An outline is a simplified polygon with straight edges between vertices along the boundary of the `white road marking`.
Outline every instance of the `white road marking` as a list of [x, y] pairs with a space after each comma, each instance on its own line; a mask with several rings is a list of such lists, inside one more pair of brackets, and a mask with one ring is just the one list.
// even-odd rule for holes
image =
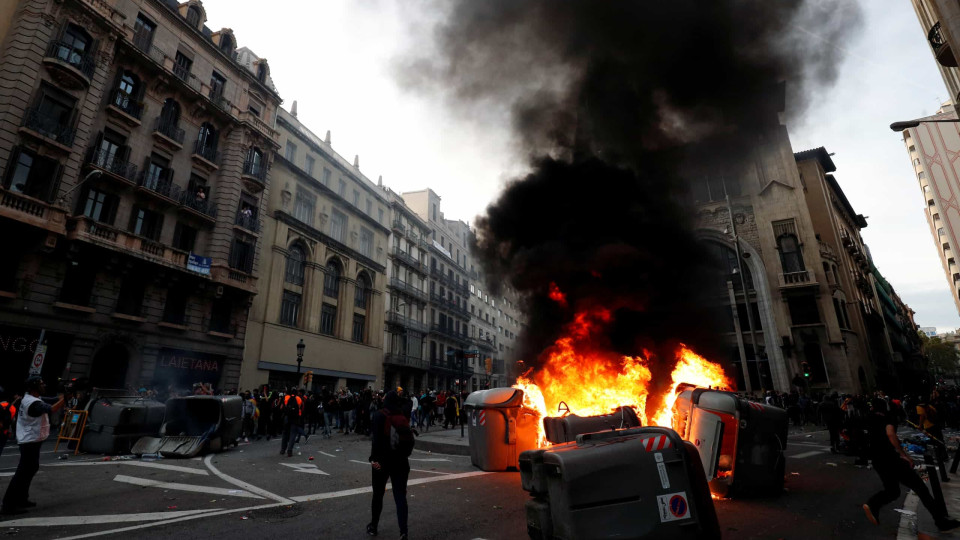
[[35, 518], [23, 518], [3, 522], [5, 527], [31, 527], [54, 526], [69, 526], [114, 523], [163, 520], [215, 511], [220, 509], [213, 509], [144, 513], [83, 516], [55, 516]]
[[249, 507], [241, 508], [208, 512], [173, 519], [158, 521], [150, 523], [108, 530], [100, 531], [63, 538], [62, 540], [77, 540], [120, 533], [160, 526], [168, 524], [197, 519], [209, 516], [213, 516], [278, 507], [289, 503], [278, 503], [280, 502]]
[[817, 450], [819, 451], [815, 451], [805, 452], [800, 454], [792, 455], [786, 456], [794, 459], [801, 459], [817, 455], [823, 454], [825, 452]]
[[409, 461], [432, 462], [450, 462], [451, 460], [443, 458], [408, 458]]
[[172, 490], [195, 492], [238, 497], [262, 499], [262, 497], [243, 490], [232, 489], [169, 482], [165, 482], [122, 475], [116, 475], [113, 480], [118, 482], [147, 487], [154, 487]]
[[236, 486], [241, 487], [248, 491], [259, 495], [263, 497], [272, 499], [278, 502], [289, 504], [292, 502], [290, 499], [280, 496], [248, 483], [220, 472], [212, 463], [213, 454], [209, 454], [204, 458], [203, 462], [212, 473], [227, 482]]
[[410, 470], [413, 471], [426, 473], [442, 475], [448, 475], [453, 473], [425, 470], [419, 469], [415, 469], [411, 468]]
[[318, 452], [321, 454], [329, 457], [336, 458], [337, 456], [321, 451]]
[[281, 463], [281, 465], [287, 466], [293, 468], [298, 472], [313, 474], [325, 475], [329, 475], [329, 474], [317, 468], [316, 465], [308, 464], [299, 464]]
[[59, 467], [70, 466], [87, 466], [110, 465], [123, 465], [134, 466], [167, 470], [191, 474], [202, 475], [210, 475], [206, 470], [167, 464], [147, 462], [129, 461], [108, 462], [98, 461], [92, 462], [56, 463], [46, 465], [48, 466]]
[[[347, 490], [309, 495], [301, 496], [291, 497], [292, 501], [304, 502], [342, 497], [372, 492], [372, 487], [368, 486], [367, 487], [357, 488]], [[479, 471], [474, 471], [465, 473], [450, 474], [442, 476], [413, 479], [409, 480], [407, 484], [409, 486], [435, 482], [467, 478], [491, 474], [491, 472]], [[386, 489], [390, 489], [390, 484]]]
[[351, 462], [369, 466], [370, 464], [370, 462], [366, 462], [357, 460], [348, 460]]
[[0, 472], [0, 477], [7, 477], [12, 476], [16, 473], [14, 472]]

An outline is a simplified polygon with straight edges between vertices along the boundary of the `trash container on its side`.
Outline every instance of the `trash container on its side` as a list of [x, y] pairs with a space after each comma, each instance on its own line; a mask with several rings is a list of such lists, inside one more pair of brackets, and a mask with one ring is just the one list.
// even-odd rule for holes
[[523, 407], [523, 391], [515, 388], [497, 388], [473, 392], [466, 399], [464, 403], [469, 429], [469, 441], [471, 460], [473, 465], [485, 471], [501, 471], [518, 467], [518, 457], [523, 451], [537, 447], [537, 416], [535, 412]]
[[722, 495], [763, 494], [776, 494], [782, 491], [785, 471], [785, 449], [787, 441], [788, 419], [786, 411], [780, 408], [743, 399], [731, 392], [698, 388], [684, 391], [679, 394], [674, 407], [674, 427], [683, 438], [694, 443], [701, 452], [703, 467], [714, 491]]
[[603, 431], [636, 427], [641, 427], [642, 424], [633, 408], [622, 405], [609, 414], [583, 417], [575, 414], [570, 414], [559, 417], [543, 417], [543, 423], [547, 440], [554, 444], [566, 443], [574, 441], [578, 435]]
[[720, 539], [719, 525], [707, 482], [697, 450], [672, 430], [658, 427], [642, 427], [579, 435], [577, 441], [523, 454], [522, 485], [543, 489], [530, 477], [539, 467], [546, 484], [546, 493], [531, 493], [535, 497], [525, 505], [528, 531], [532, 538], [553, 538], [572, 539], [621, 537], [626, 538]]

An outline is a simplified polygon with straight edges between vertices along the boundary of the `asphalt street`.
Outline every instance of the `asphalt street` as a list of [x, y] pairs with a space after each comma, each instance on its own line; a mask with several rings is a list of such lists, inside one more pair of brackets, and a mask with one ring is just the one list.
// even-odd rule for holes
[[[365, 538], [364, 526], [369, 520], [370, 490], [369, 441], [357, 435], [336, 435], [330, 441], [314, 436], [292, 457], [280, 456], [278, 440], [242, 444], [225, 452], [191, 460], [103, 460], [102, 456], [70, 456], [65, 460], [57, 459], [51, 441], [44, 445], [41, 469], [34, 481], [30, 497], [40, 505], [29, 513], [0, 520], [0, 534], [23, 538], [81, 538], [133, 536], [140, 538], [215, 538], [237, 534], [266, 538]], [[873, 470], [853, 466], [853, 458], [829, 453], [826, 432], [792, 433], [788, 446], [787, 491], [779, 497], [715, 501], [725, 538], [787, 539], [836, 538], [896, 538], [901, 500], [883, 510], [880, 528], [866, 522], [859, 505], [881, 485]], [[526, 539], [524, 503], [528, 495], [520, 489], [519, 473], [484, 473], [471, 466], [469, 457], [416, 452], [411, 458], [410, 503], [410, 537], [416, 539]], [[393, 501], [388, 490], [380, 526], [381, 538], [399, 537]], [[0, 459], [0, 485], [5, 486], [17, 463], [17, 449], [8, 447]]]

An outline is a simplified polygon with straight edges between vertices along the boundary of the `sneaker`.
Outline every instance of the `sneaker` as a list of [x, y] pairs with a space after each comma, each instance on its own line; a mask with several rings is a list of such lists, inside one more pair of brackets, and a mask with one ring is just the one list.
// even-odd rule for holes
[[400, 540], [408, 540], [408, 535], [405, 533], [400, 536]]
[[366, 527], [366, 531], [369, 536], [377, 536], [378, 532], [377, 533], [377, 529], [372, 523], [368, 523]]
[[245, 443], [249, 443], [250, 442], [248, 438], [245, 437], [244, 440]]
[[941, 532], [947, 532], [951, 531], [960, 527], [960, 521], [955, 519], [945, 518], [936, 523], [937, 528]]
[[875, 525], [879, 525], [879, 521], [875, 513], [869, 504], [863, 504], [862, 507], [867, 518], [871, 523]]

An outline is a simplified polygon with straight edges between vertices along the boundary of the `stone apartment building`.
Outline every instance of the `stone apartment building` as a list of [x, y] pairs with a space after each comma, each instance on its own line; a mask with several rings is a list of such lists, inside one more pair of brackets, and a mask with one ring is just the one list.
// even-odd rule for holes
[[957, 53], [960, 49], [960, 4], [953, 0], [910, 0], [913, 6], [922, 30], [926, 37], [950, 97], [950, 102], [955, 104], [960, 96], [960, 71]]
[[4, 352], [0, 381], [22, 381], [42, 332], [47, 349], [42, 375], [51, 382], [60, 377], [88, 377], [96, 387], [185, 386], [202, 380], [227, 389], [238, 384], [248, 306], [258, 290], [258, 221], [268, 189], [267, 170], [278, 137], [272, 126], [280, 98], [270, 79], [268, 63], [238, 45], [231, 29], [208, 29], [203, 5], [196, 0], [180, 4], [172, 0], [15, 0], [3, 3], [0, 27], [0, 69], [8, 83], [0, 87], [0, 219], [8, 253], [0, 261], [0, 346]]
[[[347, 387], [355, 391], [367, 386], [380, 388], [384, 346], [384, 313], [390, 229], [391, 203], [381, 189], [360, 172], [357, 158], [352, 165], [332, 149], [329, 132], [323, 141], [296, 119], [296, 101], [291, 112], [277, 109], [278, 148], [270, 174], [271, 187], [263, 218], [260, 293], [253, 299], [247, 330], [241, 386], [247, 388], [267, 384], [274, 388], [297, 384], [298, 373], [313, 372], [312, 389]], [[298, 367], [297, 344], [304, 343], [303, 363]]]
[[429, 360], [425, 355], [425, 338], [430, 326], [425, 318], [428, 311], [428, 252], [431, 241], [431, 229], [429, 224], [408, 207], [402, 197], [388, 188], [380, 185], [390, 204], [390, 220], [391, 227], [387, 265], [388, 280], [387, 285], [383, 366], [385, 387], [390, 389], [399, 386], [420, 392], [428, 387]]

